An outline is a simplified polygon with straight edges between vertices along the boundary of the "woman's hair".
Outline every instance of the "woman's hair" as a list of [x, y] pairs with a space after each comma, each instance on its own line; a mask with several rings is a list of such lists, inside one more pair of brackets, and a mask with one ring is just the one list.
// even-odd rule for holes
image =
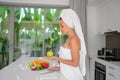
[[61, 16], [59, 19], [60, 20], [62, 20]]

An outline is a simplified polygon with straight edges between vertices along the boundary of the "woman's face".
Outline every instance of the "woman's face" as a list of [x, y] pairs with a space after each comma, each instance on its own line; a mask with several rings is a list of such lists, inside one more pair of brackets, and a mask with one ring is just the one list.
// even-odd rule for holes
[[59, 19], [60, 28], [60, 32], [61, 30], [62, 34], [67, 34], [69, 29], [68, 25], [66, 24], [65, 23], [62, 19], [60, 21]]

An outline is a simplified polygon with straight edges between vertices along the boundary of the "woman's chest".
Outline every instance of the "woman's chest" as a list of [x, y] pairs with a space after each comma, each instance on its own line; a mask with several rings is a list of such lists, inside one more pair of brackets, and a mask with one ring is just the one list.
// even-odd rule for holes
[[70, 49], [70, 40], [66, 41], [63, 45], [64, 48]]
[[62, 46], [60, 50], [60, 52], [59, 56], [62, 58], [67, 59], [71, 59], [71, 53], [70, 49], [66, 48], [65, 48]]

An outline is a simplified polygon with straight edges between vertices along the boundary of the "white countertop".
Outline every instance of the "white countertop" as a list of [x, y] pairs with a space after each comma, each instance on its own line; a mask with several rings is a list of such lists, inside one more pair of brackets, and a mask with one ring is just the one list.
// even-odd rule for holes
[[[25, 56], [21, 56], [20, 58], [6, 67], [1, 70], [0, 71], [0, 80], [66, 80], [64, 76], [62, 75], [60, 71], [55, 71], [51, 73], [45, 74], [40, 74], [43, 73], [49, 70], [46, 69], [38, 71], [31, 71], [30, 67], [28, 66], [28, 62], [33, 61], [35, 59], [41, 59], [41, 56], [40, 58], [32, 57]], [[55, 65], [56, 62], [51, 60], [50, 62], [50, 66]]]
[[90, 58], [94, 59], [94, 60], [102, 63], [106, 65], [107, 64], [109, 64], [115, 66], [120, 69], [120, 61], [107, 61], [97, 58], [98, 57], [94, 55], [90, 55]]
[[108, 63], [110, 63], [119, 67], [120, 67], [120, 61], [115, 61], [111, 62]]

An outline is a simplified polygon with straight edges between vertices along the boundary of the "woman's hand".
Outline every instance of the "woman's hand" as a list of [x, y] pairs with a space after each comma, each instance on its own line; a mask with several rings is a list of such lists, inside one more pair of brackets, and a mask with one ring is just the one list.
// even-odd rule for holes
[[46, 58], [50, 60], [57, 60], [59, 58], [55, 56], [49, 57], [45, 56], [44, 58]]
[[55, 67], [49, 67], [48, 70], [53, 71], [51, 70], [57, 71], [61, 68], [57, 66], [53, 66]]

